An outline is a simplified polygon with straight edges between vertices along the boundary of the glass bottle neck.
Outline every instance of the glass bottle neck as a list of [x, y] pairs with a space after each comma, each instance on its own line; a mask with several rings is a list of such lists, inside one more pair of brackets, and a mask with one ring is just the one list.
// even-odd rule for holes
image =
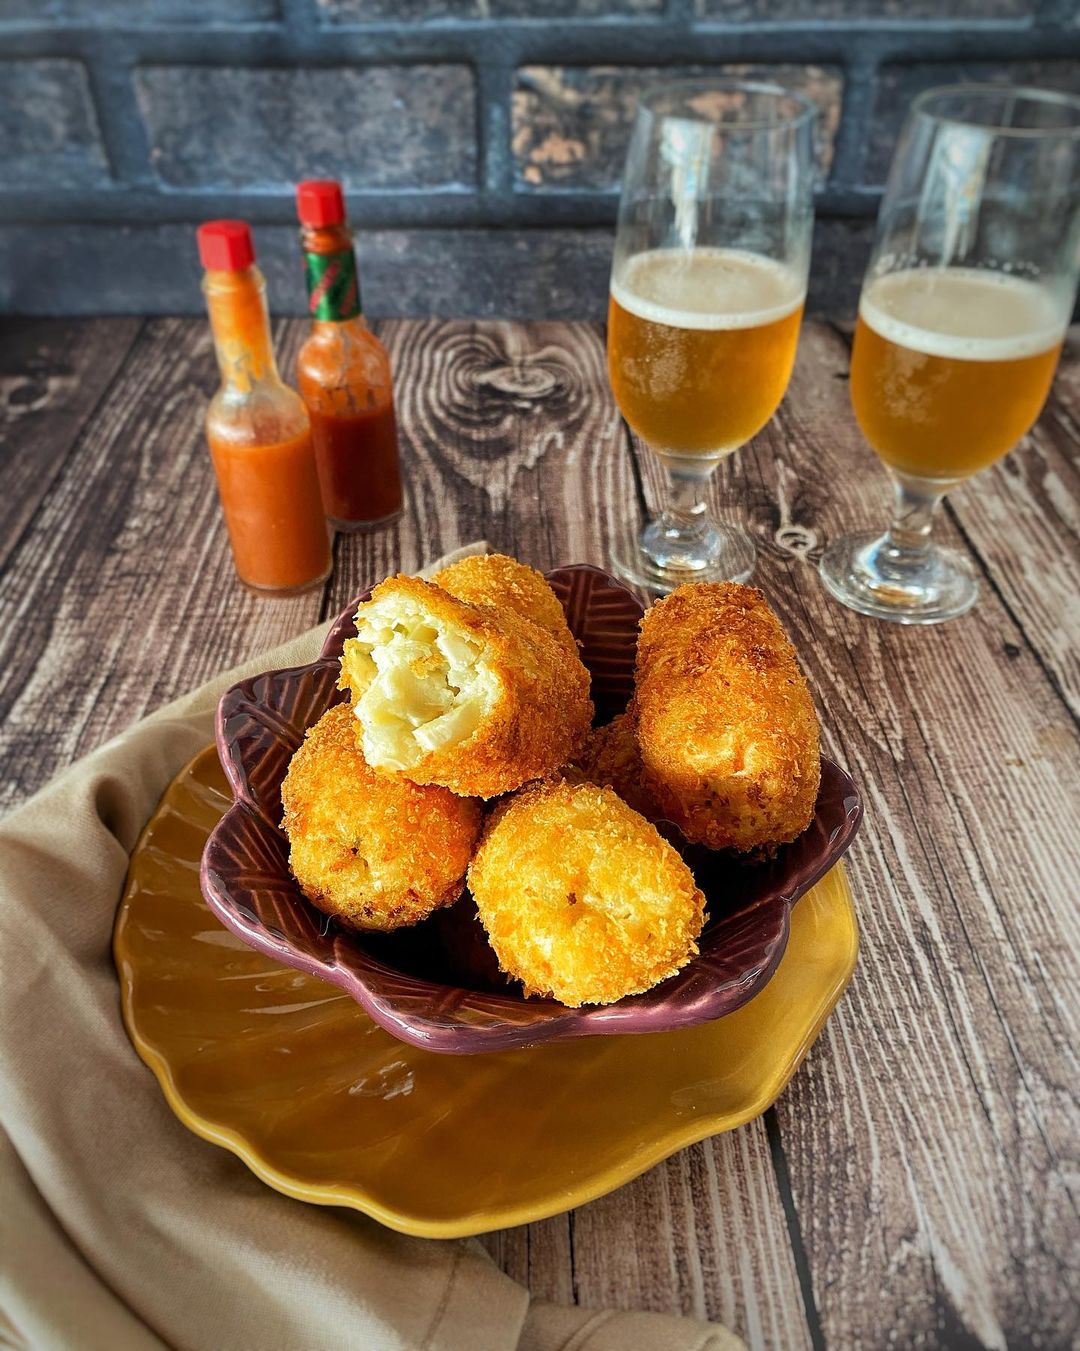
[[273, 351], [265, 291], [265, 280], [256, 266], [235, 272], [207, 272], [203, 281], [217, 358], [223, 382], [232, 391], [250, 394], [258, 383], [280, 383]]

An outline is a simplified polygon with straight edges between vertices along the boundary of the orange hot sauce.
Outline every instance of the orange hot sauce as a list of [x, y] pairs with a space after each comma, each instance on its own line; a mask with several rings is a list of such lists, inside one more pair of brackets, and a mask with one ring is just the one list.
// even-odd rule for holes
[[323, 513], [308, 416], [301, 398], [280, 380], [272, 350], [263, 278], [256, 265], [250, 230], [242, 221], [217, 221], [201, 226], [198, 233], [201, 262], [206, 270], [203, 282], [222, 382], [207, 411], [206, 432], [237, 573], [245, 584], [263, 593], [289, 594], [323, 582], [331, 570], [330, 538]]
[[379, 526], [395, 518], [402, 509], [402, 489], [390, 365], [387, 351], [368, 328], [362, 315], [352, 235], [347, 227], [341, 186], [333, 180], [312, 180], [300, 184], [296, 193], [313, 330], [297, 356], [297, 384], [309, 412], [324, 508], [333, 525], [343, 531]]

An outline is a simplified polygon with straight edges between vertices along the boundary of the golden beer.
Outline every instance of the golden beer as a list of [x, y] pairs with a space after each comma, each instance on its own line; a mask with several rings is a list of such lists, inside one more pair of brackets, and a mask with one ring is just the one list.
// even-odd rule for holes
[[1036, 420], [1048, 393], [1061, 349], [1067, 316], [1058, 298], [1046, 287], [1017, 277], [977, 269], [949, 268], [900, 271], [882, 276], [863, 288], [851, 365], [851, 396], [855, 415], [866, 438], [885, 462], [905, 474], [950, 482], [973, 474], [1013, 448]]
[[656, 249], [632, 256], [617, 268], [611, 284], [608, 342], [609, 375], [618, 406], [634, 431], [660, 454], [718, 459], [743, 445], [768, 422], [784, 394], [793, 366], [804, 299], [803, 284], [788, 267], [763, 256], [739, 250], [703, 247], [688, 250]]

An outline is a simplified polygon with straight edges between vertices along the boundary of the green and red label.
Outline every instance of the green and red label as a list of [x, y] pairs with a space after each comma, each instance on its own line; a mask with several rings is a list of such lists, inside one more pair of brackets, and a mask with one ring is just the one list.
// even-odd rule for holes
[[313, 319], [343, 321], [361, 314], [361, 304], [354, 249], [350, 247], [335, 253], [325, 254], [305, 252], [305, 276], [309, 298], [309, 309]]

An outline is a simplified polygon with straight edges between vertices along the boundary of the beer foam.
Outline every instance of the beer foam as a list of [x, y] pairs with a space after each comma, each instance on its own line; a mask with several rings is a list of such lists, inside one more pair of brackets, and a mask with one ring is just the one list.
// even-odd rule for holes
[[875, 279], [864, 288], [859, 307], [860, 318], [883, 339], [926, 355], [972, 361], [1006, 361], [1041, 354], [1061, 342], [1069, 316], [1059, 298], [1046, 286], [1007, 274], [969, 268], [901, 270]]
[[781, 320], [803, 306], [805, 287], [795, 272], [784, 264], [758, 254], [742, 250], [702, 247], [689, 249], [653, 249], [630, 257], [611, 280], [611, 294], [622, 308], [641, 319], [677, 328], [707, 330], [746, 329]]

